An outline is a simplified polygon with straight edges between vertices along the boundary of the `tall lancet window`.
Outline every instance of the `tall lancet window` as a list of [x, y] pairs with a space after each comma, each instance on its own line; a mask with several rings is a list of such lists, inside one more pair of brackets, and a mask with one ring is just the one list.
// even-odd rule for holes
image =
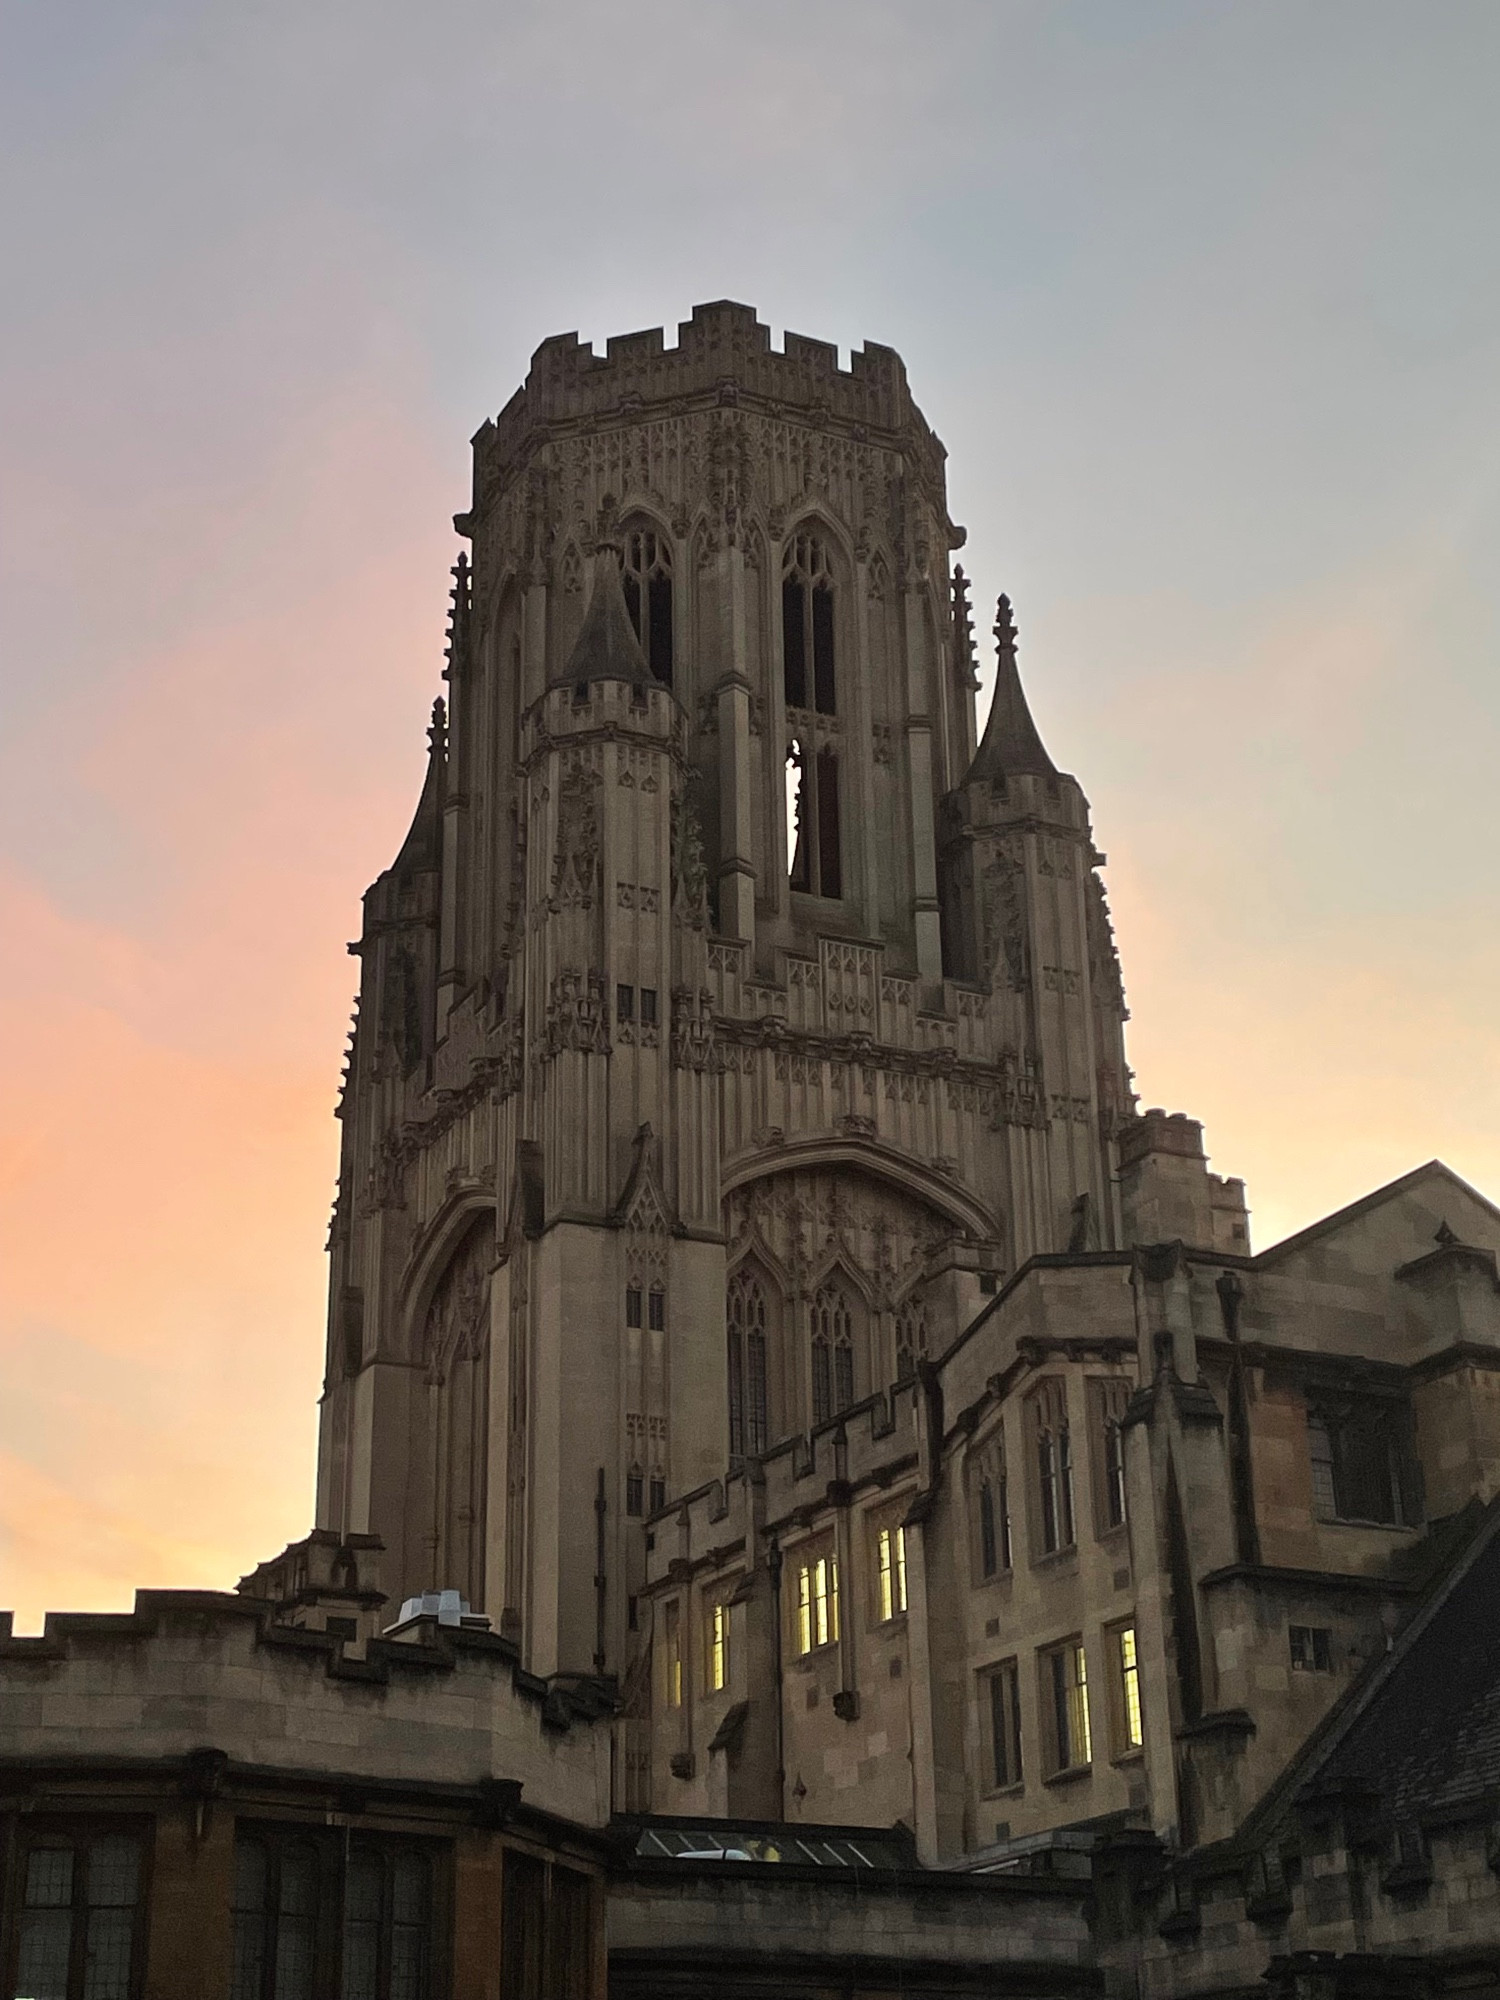
[[842, 897], [839, 776], [837, 750], [826, 743], [814, 753], [804, 738], [792, 738], [787, 754], [788, 828], [791, 861], [789, 876], [792, 889], [832, 899]]
[[830, 716], [836, 713], [836, 691], [833, 581], [824, 544], [811, 534], [795, 535], [787, 551], [783, 569], [783, 648], [785, 699], [789, 709], [809, 709]]
[[623, 538], [623, 590], [631, 620], [654, 677], [670, 688], [673, 681], [673, 587], [671, 551], [666, 541], [649, 528], [640, 527], [627, 530]]
[[811, 1311], [813, 1416], [814, 1424], [821, 1424], [854, 1402], [853, 1310], [847, 1293], [841, 1285], [831, 1280], [817, 1289]]
[[749, 1271], [737, 1273], [730, 1281], [727, 1300], [730, 1448], [732, 1456], [754, 1456], [766, 1450], [769, 1440], [767, 1377], [767, 1304], [764, 1285]]

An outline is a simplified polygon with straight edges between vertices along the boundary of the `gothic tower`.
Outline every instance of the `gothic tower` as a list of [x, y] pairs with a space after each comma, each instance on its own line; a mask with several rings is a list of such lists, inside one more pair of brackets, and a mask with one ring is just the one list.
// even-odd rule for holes
[[319, 1482], [319, 1523], [383, 1537], [397, 1594], [451, 1585], [515, 1638], [535, 1672], [630, 1673], [646, 1514], [918, 1370], [958, 1334], [1003, 1275], [1033, 1253], [1117, 1242], [1114, 1133], [1129, 1104], [1122, 989], [1082, 793], [1049, 759], [1024, 704], [1004, 599], [995, 703], [976, 751], [973, 642], [939, 444], [911, 399], [900, 358], [872, 344], [841, 369], [833, 347], [788, 334], [781, 353], [746, 306], [699, 307], [669, 349], [659, 329], [610, 341], [602, 358], [568, 335], [540, 346], [525, 385], [474, 440], [474, 501], [455, 523], [474, 548], [455, 568], [446, 714], [437, 707], [426, 784], [405, 846], [366, 896], [359, 1003], [345, 1086]]

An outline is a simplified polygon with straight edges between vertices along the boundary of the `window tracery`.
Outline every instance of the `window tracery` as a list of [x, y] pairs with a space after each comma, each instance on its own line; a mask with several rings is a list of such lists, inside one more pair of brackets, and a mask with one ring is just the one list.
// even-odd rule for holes
[[1073, 1545], [1076, 1541], [1072, 1455], [1065, 1387], [1059, 1378], [1042, 1383], [1029, 1402], [1029, 1415], [1034, 1433], [1040, 1553], [1048, 1554]]
[[899, 1306], [896, 1318], [896, 1381], [905, 1382], [915, 1378], [919, 1361], [927, 1359], [928, 1333], [925, 1300], [918, 1294], [911, 1294]]
[[757, 1455], [767, 1448], [769, 1441], [767, 1378], [768, 1309], [765, 1287], [756, 1275], [749, 1271], [736, 1273], [729, 1283], [727, 1306], [730, 1450], [734, 1456]]
[[673, 685], [674, 623], [672, 556], [669, 544], [651, 528], [639, 525], [624, 532], [622, 552], [622, 582], [627, 610], [654, 677], [669, 688]]
[[854, 1316], [849, 1296], [842, 1285], [831, 1280], [818, 1287], [811, 1308], [813, 1423], [819, 1425], [854, 1402]]

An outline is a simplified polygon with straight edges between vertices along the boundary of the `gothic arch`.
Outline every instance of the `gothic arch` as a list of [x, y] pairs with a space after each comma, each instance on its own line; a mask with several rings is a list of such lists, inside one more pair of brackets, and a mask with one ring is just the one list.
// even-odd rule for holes
[[720, 1186], [725, 1196], [756, 1181], [796, 1169], [849, 1166], [929, 1206], [967, 1235], [988, 1243], [1005, 1240], [1000, 1221], [964, 1187], [949, 1178], [932, 1173], [914, 1159], [867, 1139], [829, 1135], [787, 1141], [772, 1147], [760, 1147], [725, 1165]]
[[475, 1188], [461, 1189], [450, 1195], [419, 1237], [408, 1262], [398, 1292], [398, 1321], [404, 1333], [403, 1352], [409, 1357], [419, 1356], [422, 1329], [436, 1290], [454, 1256], [477, 1220], [484, 1215], [495, 1216], [494, 1200]]
[[422, 1315], [414, 1324], [413, 1359], [420, 1364], [422, 1392], [412, 1402], [412, 1465], [420, 1471], [411, 1493], [422, 1529], [424, 1588], [456, 1588], [476, 1607], [483, 1603], [489, 1455], [490, 1301], [493, 1260], [492, 1211], [485, 1205], [470, 1205], [457, 1228], [442, 1234], [447, 1253], [426, 1293]]

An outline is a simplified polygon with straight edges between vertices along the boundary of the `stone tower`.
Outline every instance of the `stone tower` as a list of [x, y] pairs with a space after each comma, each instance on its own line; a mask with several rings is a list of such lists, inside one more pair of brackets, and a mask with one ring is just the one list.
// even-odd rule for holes
[[1000, 603], [998, 692], [976, 750], [972, 634], [938, 442], [915, 406], [897, 354], [869, 345], [841, 370], [834, 347], [788, 334], [781, 353], [746, 306], [700, 306], [669, 348], [660, 329], [612, 340], [602, 358], [569, 335], [542, 344], [524, 386], [474, 440], [474, 502], [455, 522], [474, 550], [456, 565], [446, 703], [435, 710], [427, 781], [405, 846], [365, 897], [360, 998], [345, 1084], [319, 1483], [319, 1524], [384, 1539], [395, 1593], [454, 1586], [514, 1637], [537, 1673], [631, 1673], [646, 1514], [922, 1369], [1029, 1255], [1117, 1243], [1115, 1131], [1129, 1107], [1122, 989], [1082, 793], [1043, 749], [1021, 694], [1008, 604]]

